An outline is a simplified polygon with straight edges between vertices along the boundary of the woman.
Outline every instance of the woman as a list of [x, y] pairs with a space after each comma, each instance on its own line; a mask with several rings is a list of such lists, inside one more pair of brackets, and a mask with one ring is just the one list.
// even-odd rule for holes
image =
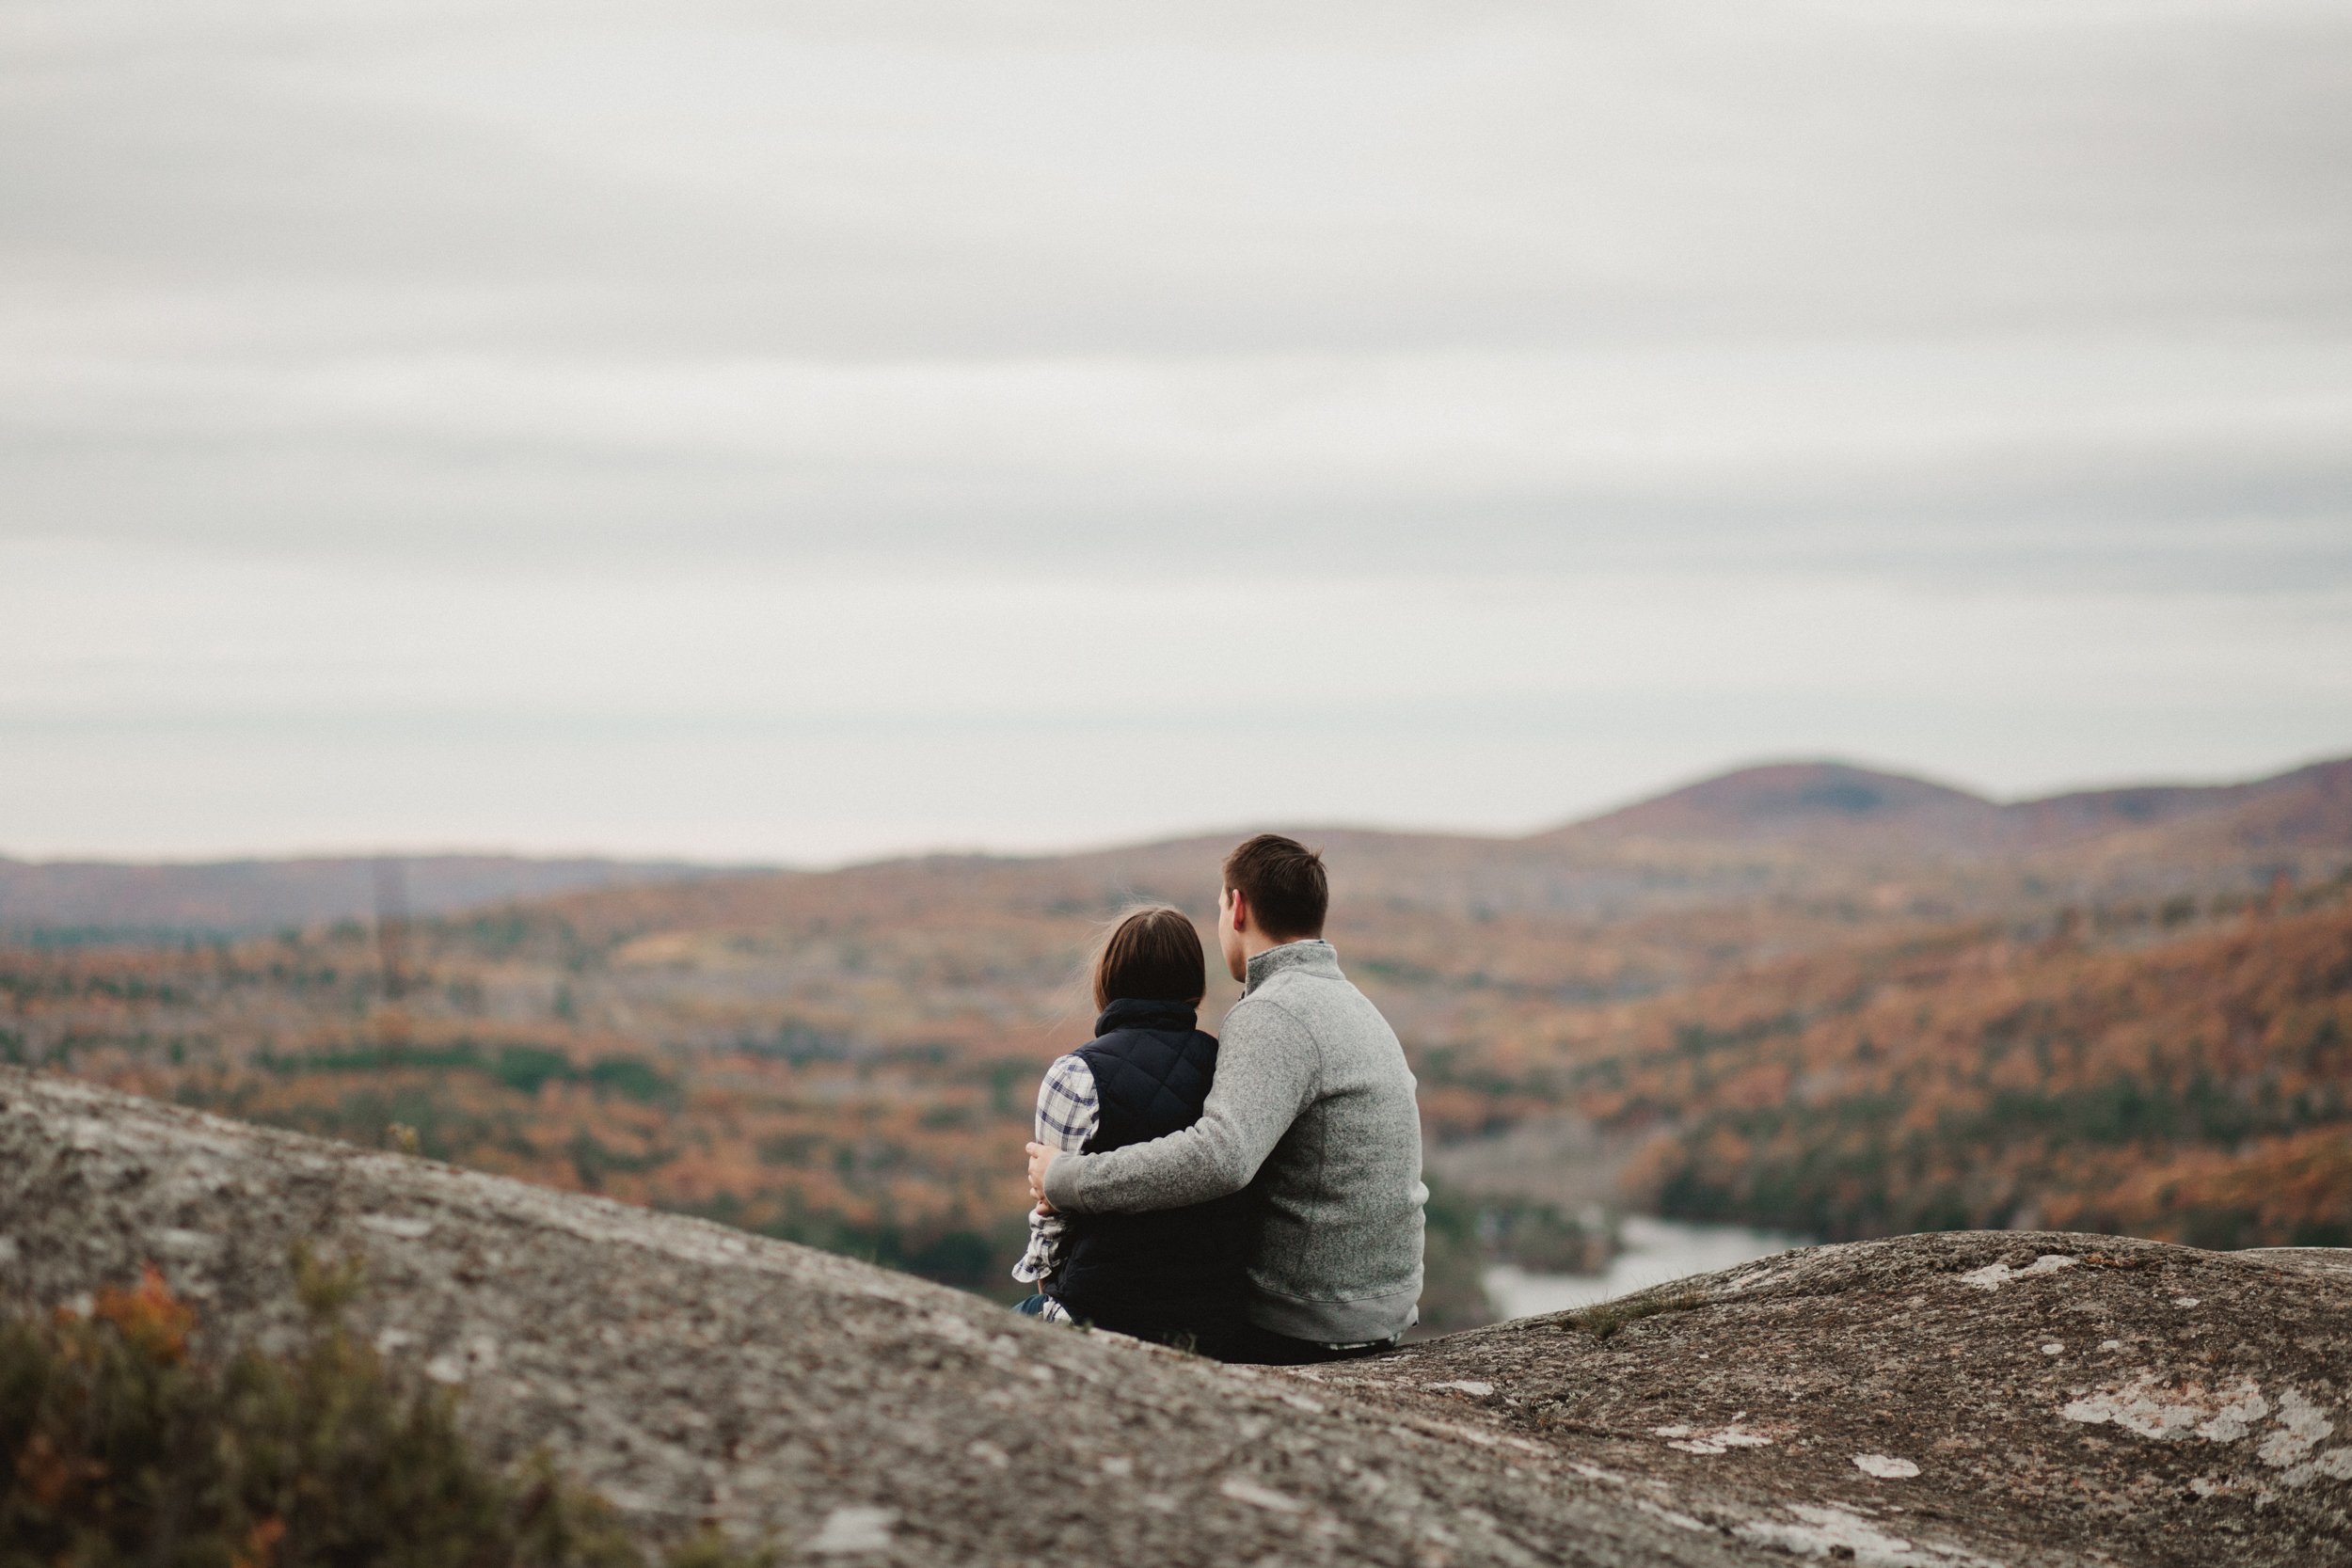
[[[1217, 1041], [1194, 1026], [1206, 974], [1202, 947], [1190, 918], [1171, 907], [1131, 911], [1113, 927], [1093, 967], [1093, 998], [1099, 1012], [1093, 1041], [1051, 1064], [1040, 1089], [1035, 1139], [1068, 1151], [1098, 1153], [1165, 1136], [1198, 1120], [1214, 1077]], [[1074, 1321], [1219, 1357], [1244, 1324], [1249, 1211], [1247, 1192], [1186, 1208], [1121, 1214], [1032, 1213], [1029, 1248], [1012, 1273], [1040, 1288], [1019, 1309], [1053, 1321]]]

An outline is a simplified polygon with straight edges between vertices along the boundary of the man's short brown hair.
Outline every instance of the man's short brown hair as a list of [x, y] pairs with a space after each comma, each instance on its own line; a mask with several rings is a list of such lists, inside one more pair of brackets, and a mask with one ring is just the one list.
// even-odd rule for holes
[[1328, 903], [1327, 880], [1320, 854], [1285, 836], [1264, 832], [1243, 843], [1229, 855], [1223, 866], [1223, 885], [1243, 895], [1254, 920], [1266, 937], [1293, 940], [1319, 937], [1323, 932]]
[[1198, 1006], [1206, 993], [1206, 970], [1203, 947], [1192, 920], [1174, 907], [1155, 906], [1132, 911], [1123, 915], [1110, 931], [1093, 968], [1094, 1005], [1100, 1009], [1120, 999], [1184, 1001]]

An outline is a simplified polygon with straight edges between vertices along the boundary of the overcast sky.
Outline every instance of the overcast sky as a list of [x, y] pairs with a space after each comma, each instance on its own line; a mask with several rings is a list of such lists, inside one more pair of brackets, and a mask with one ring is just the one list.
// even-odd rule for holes
[[1748, 760], [1836, 754], [2011, 797], [2091, 783], [2254, 776], [2352, 746], [2352, 5], [2276, 0], [1629, 0], [1622, 4], [833, 4], [0, 0], [0, 854], [183, 857], [338, 848], [530, 848], [828, 862], [908, 848], [1057, 847], [1275, 819], [1526, 832]]

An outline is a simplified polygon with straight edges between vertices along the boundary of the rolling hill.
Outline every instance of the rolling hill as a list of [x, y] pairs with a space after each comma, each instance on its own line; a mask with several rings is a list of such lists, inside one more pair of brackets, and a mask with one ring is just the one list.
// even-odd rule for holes
[[[1627, 816], [1520, 840], [1345, 831], [1318, 833], [1337, 886], [1331, 929], [1347, 968], [1394, 1023], [1420, 1073], [1425, 1128], [1438, 1154], [1554, 1122], [1598, 1126], [1643, 1199], [1679, 1212], [1870, 1235], [1908, 1227], [2059, 1218], [2158, 1235], [2290, 1240], [2352, 1221], [2352, 1185], [2334, 1179], [2346, 1064], [2312, 1033], [2335, 1016], [2325, 983], [2285, 1008], [2208, 1016], [2196, 999], [2233, 975], [2263, 991], [2344, 934], [2352, 765], [2335, 763], [2231, 789], [2029, 802], [2014, 850], [1994, 855], [1955, 828], [2020, 811], [1924, 784], [1860, 801], [1878, 775], [1782, 767], [1734, 774], [1625, 830]], [[0, 947], [0, 1056], [240, 1117], [373, 1146], [399, 1123], [439, 1158], [831, 1245], [974, 1287], [996, 1281], [1021, 1231], [1020, 1154], [1037, 1072], [1088, 1026], [1076, 963], [1098, 922], [1134, 896], [1164, 898], [1209, 920], [1222, 835], [1049, 858], [935, 856], [825, 872], [756, 872], [597, 886], [417, 918], [389, 950], [358, 921], [167, 942]], [[2201, 1108], [2102, 1120], [2134, 1092]], [[1216, 977], [1204, 1016], [1213, 1028], [1235, 990]], [[1799, 837], [1752, 827], [1794, 816]]]
[[[2134, 786], [2002, 803], [1931, 782], [1830, 762], [1785, 763], [1740, 769], [1600, 816], [1518, 839], [1291, 825], [1282, 829], [1331, 847], [1353, 895], [1474, 916], [1508, 910], [1572, 911], [1609, 917], [1764, 893], [1803, 895], [1904, 872], [1939, 881], [1936, 896], [2006, 908], [2037, 886], [2091, 899], [2158, 879], [2218, 891], [2231, 878], [2329, 875], [2352, 849], [2352, 758], [2249, 783], [2211, 786]], [[685, 863], [449, 855], [147, 863], [0, 860], [0, 934], [241, 935], [374, 916], [384, 900], [380, 877], [391, 869], [400, 904], [422, 916], [600, 889], [667, 888], [678, 913], [746, 919], [812, 874]], [[1188, 901], [1223, 850], [1256, 825], [1228, 832], [1057, 857], [924, 857], [828, 873], [838, 883], [918, 877], [927, 894], [949, 879], [1119, 886]]]
[[491, 855], [304, 858], [177, 863], [0, 861], [0, 933], [122, 940], [170, 934], [238, 934], [373, 917], [388, 900], [412, 913], [432, 914], [593, 887], [682, 880], [728, 873], [722, 868], [679, 862], [632, 862], [590, 858], [550, 860]]
[[2352, 759], [2320, 763], [2252, 783], [2212, 786], [2150, 785], [2076, 792], [2004, 803], [1927, 781], [1830, 762], [1780, 764], [1737, 770], [1538, 836], [1549, 840], [1738, 845], [1783, 843], [1836, 850], [1970, 858], [2038, 855], [2062, 864], [2066, 851], [2087, 847], [2110, 835], [2133, 835], [2172, 862], [2191, 858], [2186, 851], [2329, 849], [2352, 841]]

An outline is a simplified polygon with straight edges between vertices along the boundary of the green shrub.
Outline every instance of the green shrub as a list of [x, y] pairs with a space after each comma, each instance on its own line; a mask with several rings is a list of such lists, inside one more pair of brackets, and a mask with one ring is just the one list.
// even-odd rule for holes
[[[371, 1348], [343, 1327], [340, 1312], [362, 1281], [358, 1260], [329, 1268], [297, 1246], [293, 1264], [311, 1325], [301, 1349], [282, 1359], [243, 1350], [215, 1368], [190, 1354], [194, 1318], [151, 1266], [136, 1289], [102, 1291], [89, 1313], [0, 1323], [0, 1568], [641, 1568], [642, 1557], [608, 1502], [561, 1478], [544, 1451], [503, 1475], [483, 1464], [460, 1438], [450, 1391], [400, 1389]], [[705, 1537], [673, 1554], [673, 1568], [744, 1568], [720, 1540]]]
[[569, 1059], [563, 1052], [544, 1047], [527, 1046], [507, 1046], [501, 1048], [491, 1069], [493, 1076], [509, 1088], [530, 1095], [536, 1095], [543, 1084], [550, 1080], [568, 1081], [578, 1076]]
[[1485, 1289], [1484, 1276], [1487, 1259], [1480, 1233], [1480, 1213], [1474, 1198], [1440, 1183], [1431, 1181], [1424, 1212], [1423, 1282], [1418, 1307], [1420, 1327], [1432, 1332], [1447, 1332], [1492, 1323], [1498, 1315]]
[[645, 1060], [631, 1056], [607, 1056], [597, 1060], [588, 1070], [587, 1078], [597, 1086], [612, 1090], [642, 1103], [649, 1103], [673, 1090], [675, 1085]]

